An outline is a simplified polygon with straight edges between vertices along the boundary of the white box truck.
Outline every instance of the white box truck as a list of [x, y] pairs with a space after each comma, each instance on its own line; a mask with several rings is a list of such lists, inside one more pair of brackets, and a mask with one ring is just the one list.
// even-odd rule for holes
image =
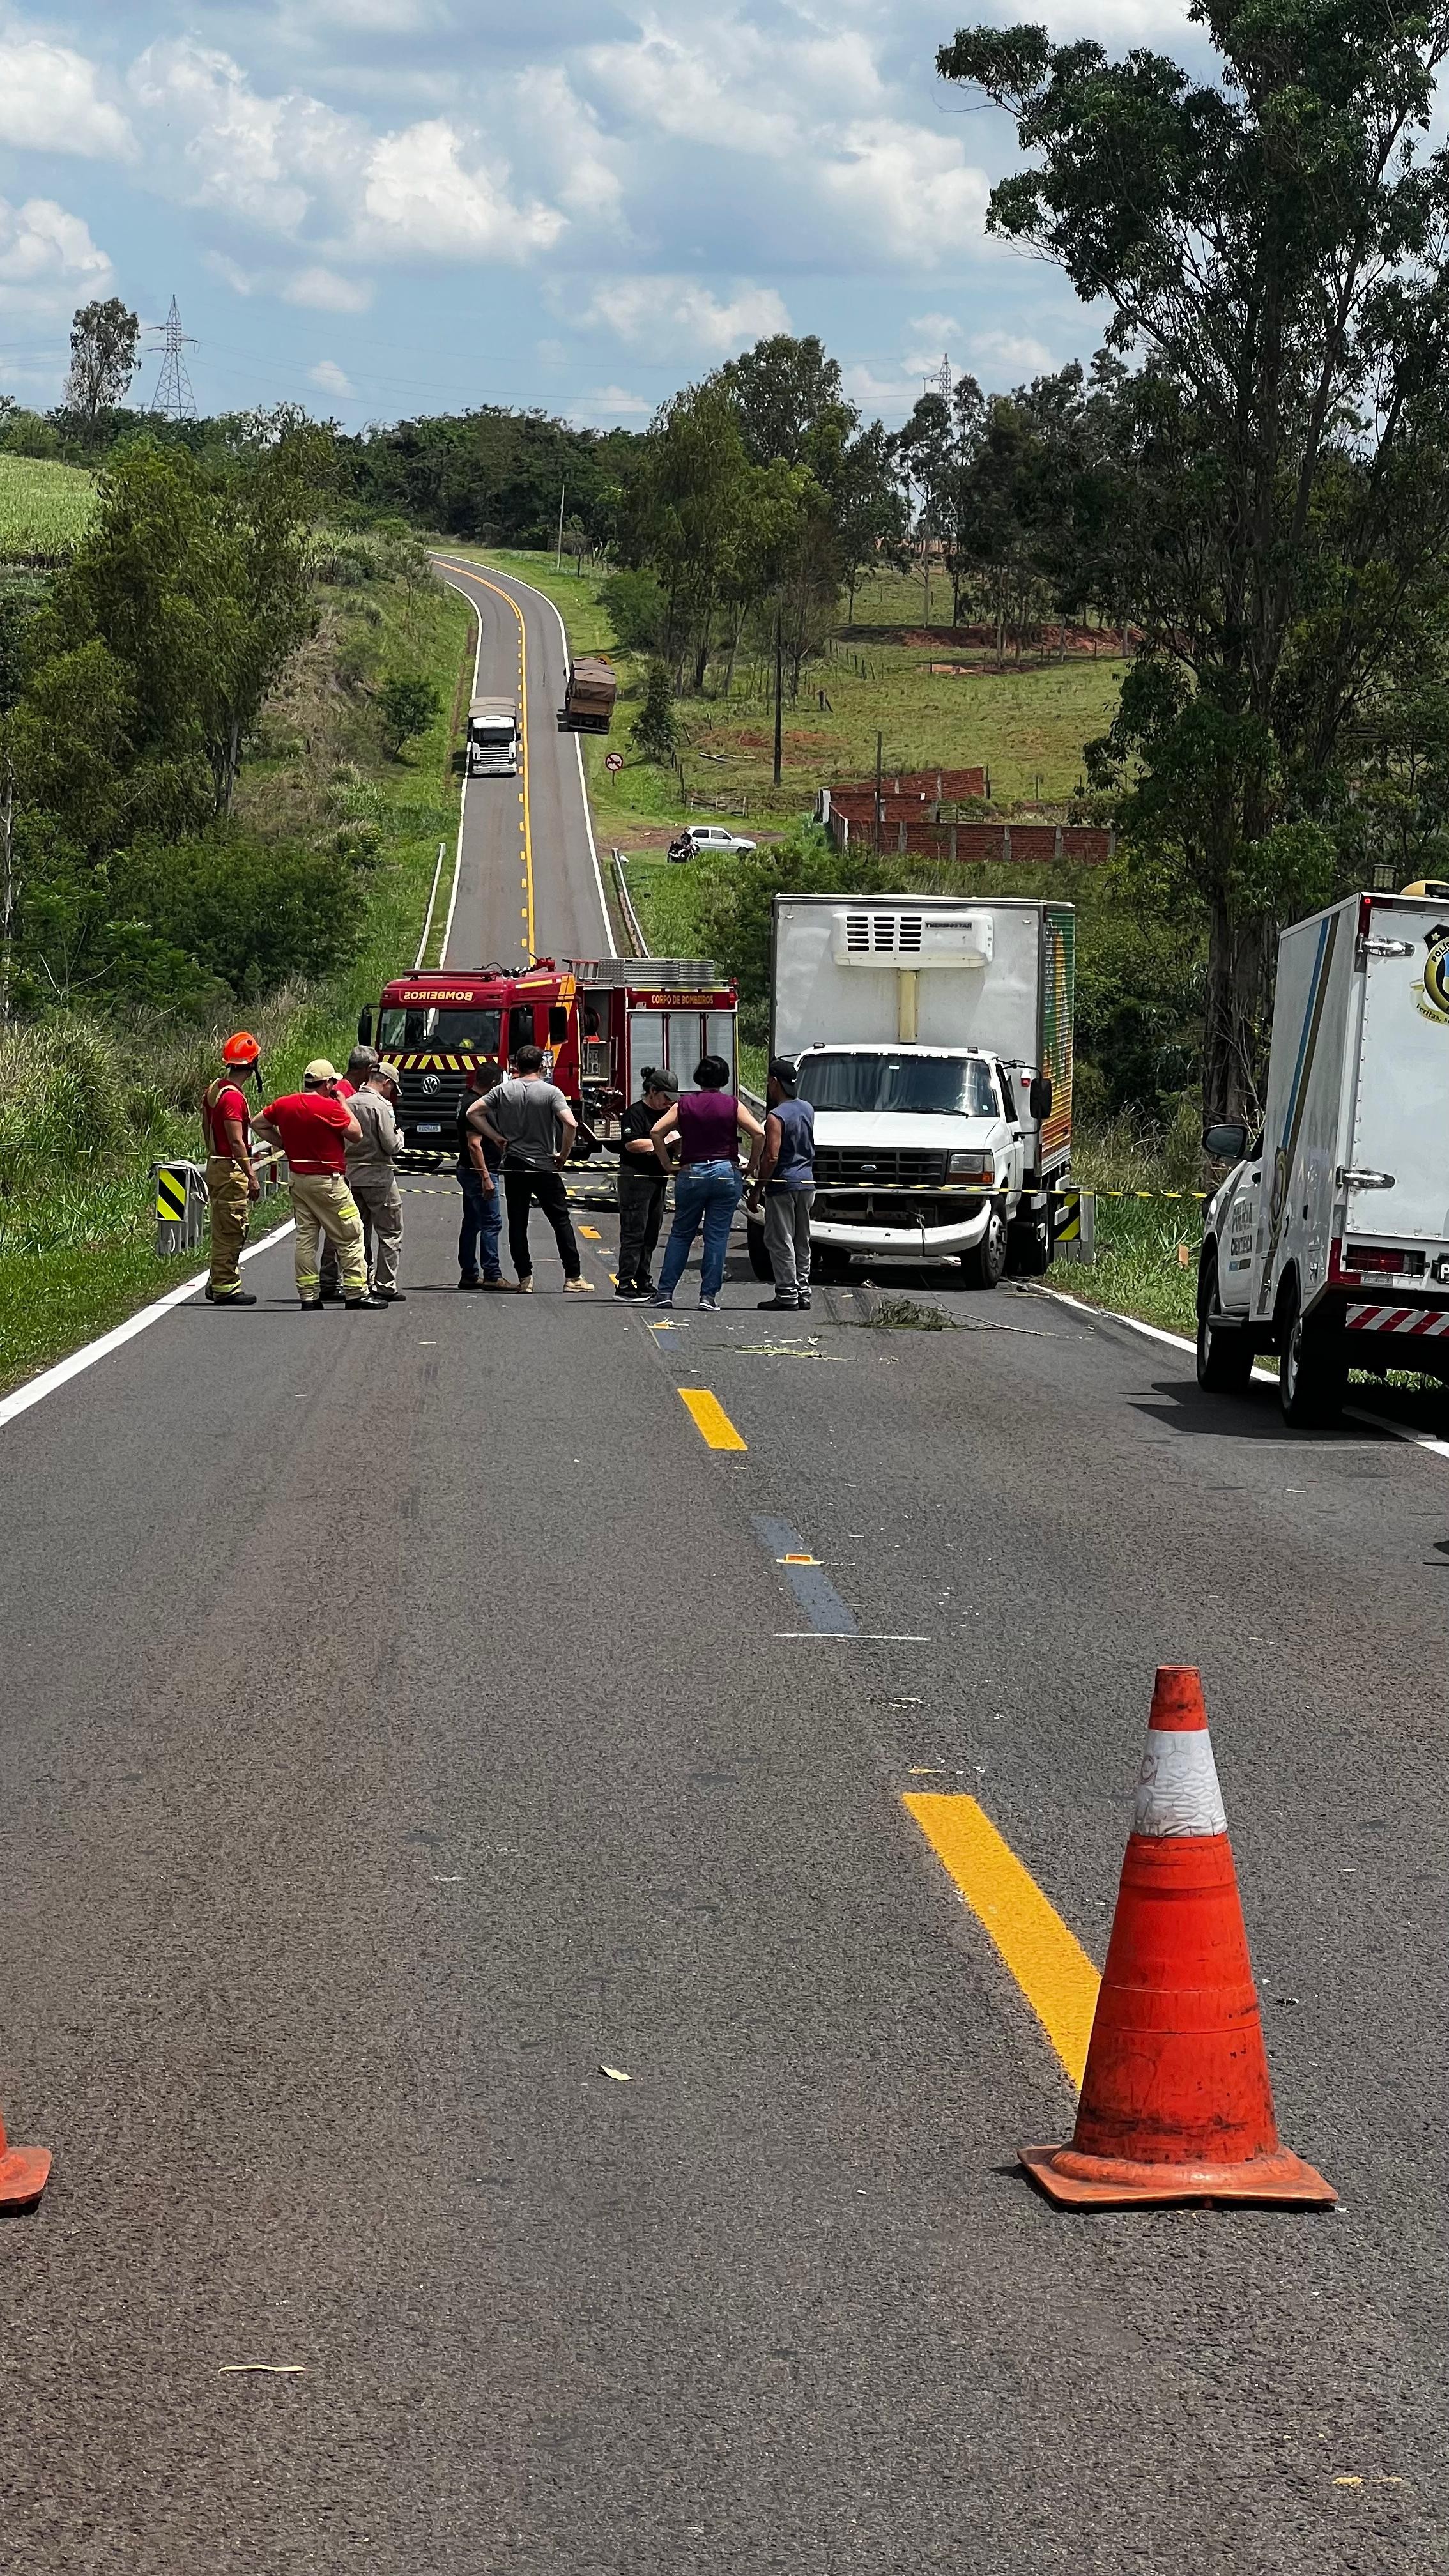
[[516, 775], [518, 766], [519, 734], [517, 703], [512, 698], [477, 696], [470, 703], [466, 731], [467, 775]]
[[1264, 1129], [1251, 1144], [1241, 1125], [1208, 1128], [1204, 1147], [1236, 1165], [1207, 1208], [1198, 1287], [1197, 1378], [1210, 1391], [1243, 1391], [1258, 1351], [1277, 1352], [1282, 1413], [1295, 1426], [1330, 1422], [1342, 1406], [1350, 1368], [1449, 1373], [1449, 894], [1412, 887], [1403, 894], [1361, 893], [1285, 930], [1280, 939]]
[[821, 1277], [842, 1276], [854, 1257], [958, 1262], [971, 1286], [992, 1288], [1006, 1270], [1040, 1275], [1052, 1258], [1051, 1190], [1062, 1183], [1070, 1160], [1075, 916], [1071, 905], [1008, 897], [978, 903], [947, 896], [870, 897], [777, 895], [773, 907], [771, 1053], [798, 1061], [800, 1093], [815, 1109], [816, 1169], [812, 1258]]

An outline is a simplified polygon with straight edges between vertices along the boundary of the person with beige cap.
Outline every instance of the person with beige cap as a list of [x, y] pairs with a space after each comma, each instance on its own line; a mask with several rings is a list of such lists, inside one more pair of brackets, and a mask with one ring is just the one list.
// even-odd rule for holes
[[361, 1218], [345, 1175], [345, 1148], [363, 1133], [347, 1103], [336, 1095], [340, 1078], [330, 1061], [319, 1057], [305, 1067], [302, 1092], [280, 1096], [265, 1106], [257, 1130], [281, 1145], [287, 1157], [295, 1222], [295, 1277], [302, 1311], [321, 1312], [319, 1242], [323, 1237], [337, 1249], [345, 1308], [354, 1312], [370, 1306]]
[[361, 1213], [370, 1286], [375, 1300], [388, 1304], [403, 1301], [403, 1293], [396, 1284], [403, 1233], [403, 1208], [395, 1169], [404, 1145], [396, 1124], [395, 1107], [402, 1093], [399, 1068], [383, 1060], [373, 1064], [348, 1104], [361, 1136], [345, 1145], [346, 1180]]

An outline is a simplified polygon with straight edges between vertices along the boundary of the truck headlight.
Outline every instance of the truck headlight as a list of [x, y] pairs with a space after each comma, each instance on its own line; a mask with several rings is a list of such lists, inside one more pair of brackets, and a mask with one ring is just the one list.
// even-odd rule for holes
[[990, 1150], [972, 1149], [949, 1154], [947, 1171], [949, 1179], [967, 1181], [990, 1187], [994, 1185], [996, 1177], [995, 1156]]

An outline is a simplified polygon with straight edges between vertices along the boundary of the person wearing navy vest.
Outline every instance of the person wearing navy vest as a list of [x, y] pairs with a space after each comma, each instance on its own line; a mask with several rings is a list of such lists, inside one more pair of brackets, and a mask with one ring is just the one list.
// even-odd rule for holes
[[763, 1144], [752, 1158], [749, 1177], [755, 1204], [763, 1193], [765, 1239], [775, 1284], [773, 1297], [759, 1302], [762, 1311], [796, 1310], [810, 1307], [811, 1221], [815, 1184], [813, 1105], [796, 1097], [797, 1069], [793, 1060], [778, 1057], [769, 1064], [767, 1080], [767, 1114]]

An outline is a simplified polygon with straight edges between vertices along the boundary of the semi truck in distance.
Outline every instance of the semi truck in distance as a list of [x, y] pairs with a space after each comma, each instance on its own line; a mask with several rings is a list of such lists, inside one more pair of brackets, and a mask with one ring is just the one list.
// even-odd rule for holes
[[571, 661], [566, 687], [564, 706], [557, 712], [560, 730], [605, 734], [609, 732], [617, 696], [617, 677], [607, 661], [599, 657], [585, 657]]
[[1280, 938], [1263, 1131], [1252, 1141], [1242, 1124], [1209, 1126], [1204, 1149], [1234, 1166], [1207, 1209], [1197, 1291], [1197, 1377], [1210, 1392], [1246, 1392], [1257, 1353], [1278, 1354], [1281, 1411], [1293, 1427], [1327, 1424], [1342, 1410], [1350, 1369], [1449, 1374], [1449, 888], [1410, 887], [1402, 894], [1361, 892], [1285, 930]]
[[1006, 1272], [1040, 1276], [1052, 1261], [1052, 1192], [1060, 1189], [1070, 1163], [1075, 914], [1068, 904], [1007, 897], [976, 903], [948, 896], [870, 897], [776, 895], [773, 912], [770, 1052], [797, 1060], [799, 1093], [815, 1107], [816, 1192], [812, 1222], [812, 1261], [821, 1277], [843, 1276], [854, 1258], [957, 1263], [971, 1286], [990, 1290]]
[[470, 704], [467, 720], [465, 760], [467, 776], [517, 775], [519, 756], [519, 719], [516, 701], [507, 697], [477, 696]]

